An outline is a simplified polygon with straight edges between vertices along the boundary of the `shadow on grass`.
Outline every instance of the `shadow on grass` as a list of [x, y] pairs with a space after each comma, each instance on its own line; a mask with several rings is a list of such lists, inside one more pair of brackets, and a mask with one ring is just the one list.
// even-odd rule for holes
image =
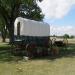
[[69, 44], [67, 48], [65, 49], [62, 48], [60, 52], [59, 57], [74, 57], [75, 55], [75, 44]]
[[[30, 60], [52, 60], [53, 61], [58, 58], [67, 57], [71, 58], [75, 57], [75, 44], [71, 44], [66, 48], [68, 49], [62, 48], [60, 48], [60, 54], [58, 56], [54, 56], [48, 55], [49, 56], [36, 57]], [[4, 46], [0, 46], [0, 62], [8, 62], [15, 61], [13, 62], [20, 60], [24, 59], [20, 56], [18, 56], [18, 57], [13, 55], [12, 53], [11, 55], [10, 49], [11, 49], [10, 45], [6, 45]]]
[[0, 62], [19, 62], [17, 61], [22, 60], [22, 57], [20, 56], [15, 56], [8, 50], [2, 50], [4, 51], [0, 51]]
[[9, 62], [14, 61], [15, 62], [16, 61], [17, 63], [17, 60], [21, 60], [23, 58], [19, 56], [18, 57], [14, 56], [11, 52], [11, 46], [7, 43], [2, 44], [4, 43], [0, 44], [0, 62]]

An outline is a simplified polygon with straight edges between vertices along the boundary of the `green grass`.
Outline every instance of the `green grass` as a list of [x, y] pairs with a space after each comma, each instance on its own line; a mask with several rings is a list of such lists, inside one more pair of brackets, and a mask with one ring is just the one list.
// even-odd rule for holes
[[40, 59], [36, 60], [31, 60], [26, 62], [24, 61], [19, 61], [18, 63], [14, 62], [8, 62], [0, 63], [0, 75], [75, 75], [75, 58], [68, 58], [62, 57], [64, 58], [61, 58], [53, 60], [42, 60], [44, 59], [38, 60]]
[[9, 50], [10, 49], [10, 45], [7, 43], [0, 43], [0, 51], [3, 50]]
[[74, 45], [69, 45], [67, 49], [68, 50], [60, 48], [61, 52], [60, 50], [60, 55], [56, 58], [50, 57], [49, 55], [49, 57], [34, 59], [26, 61], [24, 60], [20, 60], [20, 56], [18, 62], [15, 60], [19, 58], [14, 56], [10, 53], [10, 45], [9, 45], [5, 43], [1, 43], [0, 46], [0, 75], [75, 75], [75, 45], [73, 44]]

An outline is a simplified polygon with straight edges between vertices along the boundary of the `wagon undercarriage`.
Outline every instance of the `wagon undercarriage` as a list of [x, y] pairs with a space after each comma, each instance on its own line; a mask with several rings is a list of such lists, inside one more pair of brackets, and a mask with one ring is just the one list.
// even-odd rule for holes
[[[46, 56], [49, 55], [50, 52], [49, 52], [50, 49], [49, 49], [49, 46], [45, 43], [45, 44], [42, 44], [39, 46], [39, 44], [36, 43], [36, 42], [33, 42], [31, 41], [31, 42], [26, 42], [24, 40], [15, 40], [14, 43], [12, 44], [12, 47], [13, 49], [12, 49], [12, 52], [14, 55], [18, 55], [18, 56], [28, 56], [28, 57]], [[39, 41], [38, 42], [39, 42]], [[46, 45], [45, 44], [46, 44]]]

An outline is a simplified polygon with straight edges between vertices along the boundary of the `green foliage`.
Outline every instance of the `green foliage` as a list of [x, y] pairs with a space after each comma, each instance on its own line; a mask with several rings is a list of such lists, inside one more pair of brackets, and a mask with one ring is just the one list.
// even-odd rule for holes
[[74, 38], [73, 34], [72, 36], [71, 34], [70, 38]]
[[36, 2], [36, 0], [0, 0], [0, 13], [4, 19], [6, 19], [7, 22], [10, 23], [11, 18], [14, 19], [19, 16], [21, 16], [29, 19], [38, 20], [42, 20], [44, 16], [41, 12], [41, 10], [38, 6]]
[[68, 34], [64, 34], [63, 37], [65, 38], [69, 38], [69, 35]]
[[32, 1], [28, 0], [27, 0], [25, 4], [21, 4], [20, 7], [20, 15], [23, 17], [34, 20], [41, 21], [42, 20], [44, 16], [41, 12], [41, 10], [36, 3], [37, 2], [33, 2], [36, 0], [30, 0]]

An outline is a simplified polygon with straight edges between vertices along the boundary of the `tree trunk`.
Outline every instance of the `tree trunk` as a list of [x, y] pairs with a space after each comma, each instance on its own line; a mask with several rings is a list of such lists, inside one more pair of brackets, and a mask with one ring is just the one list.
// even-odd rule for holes
[[9, 29], [9, 43], [12, 44], [14, 40], [14, 22], [15, 21], [11, 22], [9, 26], [10, 26]]
[[6, 42], [5, 40], [6, 38], [6, 34], [5, 36], [2, 32], [2, 42]]
[[6, 29], [2, 27], [1, 33], [2, 35], [1, 34], [2, 38], [2, 42], [7, 42], [5, 41], [6, 37], [6, 33], [7, 33]]
[[2, 42], [6, 42], [5, 37], [3, 38], [2, 36]]

